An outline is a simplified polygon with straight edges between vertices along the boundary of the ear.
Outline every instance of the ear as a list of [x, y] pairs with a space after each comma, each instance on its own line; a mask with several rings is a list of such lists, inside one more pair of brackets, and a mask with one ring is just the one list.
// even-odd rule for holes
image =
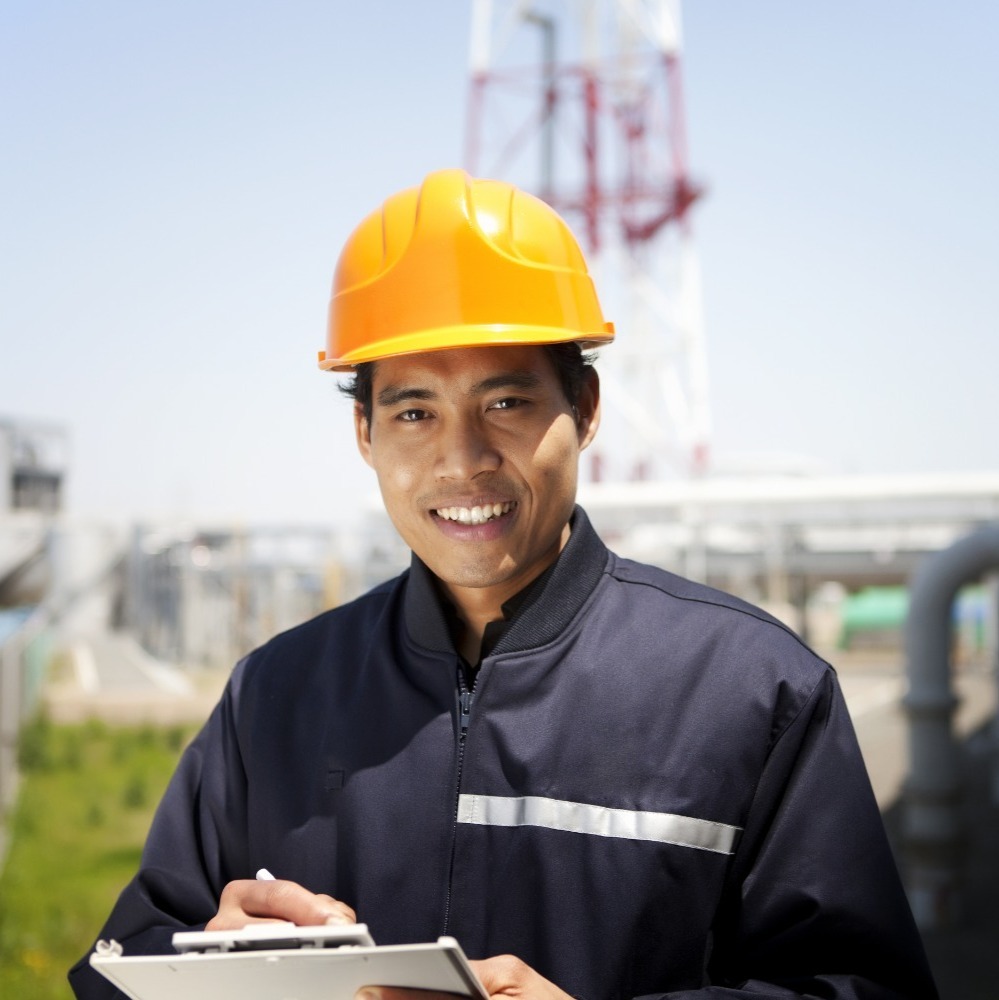
[[359, 452], [364, 460], [369, 466], [373, 467], [373, 463], [371, 451], [371, 441], [370, 424], [365, 416], [360, 402], [356, 402], [354, 406], [354, 416], [355, 436]]
[[577, 433], [580, 451], [589, 446], [596, 434], [600, 421], [600, 393], [599, 376], [595, 369], [589, 368], [586, 374], [586, 380], [580, 392], [576, 410]]

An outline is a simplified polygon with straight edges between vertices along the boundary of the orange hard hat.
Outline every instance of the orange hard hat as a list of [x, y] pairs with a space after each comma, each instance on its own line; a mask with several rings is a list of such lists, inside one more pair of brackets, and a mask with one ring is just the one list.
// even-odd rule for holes
[[329, 313], [327, 348], [318, 354], [320, 369], [344, 371], [359, 363], [412, 353], [471, 346], [542, 344], [575, 341], [588, 348], [614, 340], [613, 324], [605, 322], [583, 254], [567, 225], [549, 205], [509, 184], [499, 181], [474, 179], [459, 169], [431, 173], [419, 186], [394, 195], [360, 223], [348, 239], [336, 267]]

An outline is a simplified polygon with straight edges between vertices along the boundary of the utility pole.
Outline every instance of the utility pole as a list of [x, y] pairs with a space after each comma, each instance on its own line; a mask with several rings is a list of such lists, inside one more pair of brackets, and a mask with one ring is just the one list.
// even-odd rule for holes
[[509, 179], [538, 194], [567, 218], [581, 236], [609, 318], [615, 322], [619, 339], [600, 359], [605, 401], [604, 451], [595, 458], [592, 477], [634, 480], [704, 474], [709, 464], [710, 416], [698, 262], [690, 226], [690, 210], [703, 192], [689, 174], [681, 72], [681, 24], [679, 0], [473, 0], [466, 161], [472, 174]]

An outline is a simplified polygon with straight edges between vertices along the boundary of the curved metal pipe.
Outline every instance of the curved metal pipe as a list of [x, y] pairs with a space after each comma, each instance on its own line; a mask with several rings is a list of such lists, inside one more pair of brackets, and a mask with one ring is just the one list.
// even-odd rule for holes
[[952, 632], [951, 611], [958, 589], [990, 569], [999, 568], [999, 525], [990, 525], [976, 531], [923, 561], [913, 575], [905, 630], [908, 689], [904, 702], [909, 722], [910, 767], [903, 794], [903, 855], [905, 860], [907, 890], [917, 924], [924, 929], [954, 923], [960, 916], [960, 860], [966, 837], [961, 814], [962, 772], [959, 749], [951, 721], [958, 701], [953, 691], [950, 657]]

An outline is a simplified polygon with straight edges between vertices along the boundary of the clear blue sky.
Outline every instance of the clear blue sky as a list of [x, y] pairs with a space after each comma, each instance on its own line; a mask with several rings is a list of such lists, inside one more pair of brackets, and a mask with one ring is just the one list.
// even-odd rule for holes
[[[79, 514], [226, 516], [249, 522], [341, 521], [375, 485], [354, 452], [347, 405], [316, 367], [334, 259], [353, 224], [387, 195], [439, 167], [462, 164], [469, 11], [463, 0], [285, 0], [175, 0], [171, 2], [8, 0], [0, 7], [0, 414], [63, 423], [72, 434], [71, 509]], [[710, 192], [693, 217], [702, 264], [716, 455], [765, 450], [809, 455], [835, 470], [870, 473], [994, 468], [999, 299], [999, 9], [988, 2], [914, 3], [910, 0], [746, 3], [690, 0], [684, 5], [686, 89], [691, 162]]]

